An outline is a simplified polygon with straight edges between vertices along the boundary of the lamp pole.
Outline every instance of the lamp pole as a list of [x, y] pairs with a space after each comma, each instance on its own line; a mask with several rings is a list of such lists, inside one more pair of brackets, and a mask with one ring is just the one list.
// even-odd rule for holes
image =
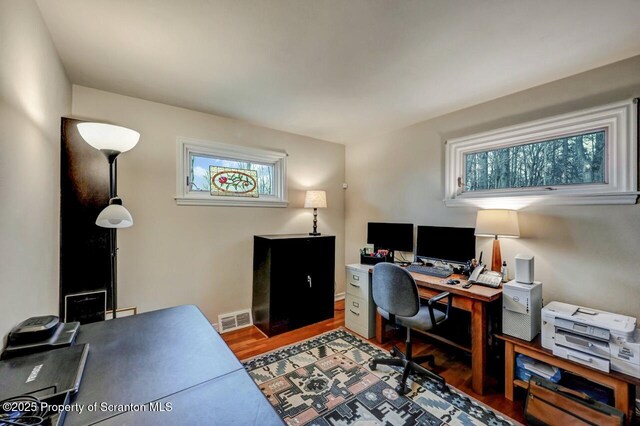
[[[110, 279], [112, 302], [112, 318], [116, 319], [117, 315], [117, 239], [116, 228], [109, 228], [109, 239], [110, 261]], [[107, 151], [103, 151], [109, 162], [109, 198], [110, 200], [116, 197], [117, 187], [117, 157], [119, 153], [118, 151]]]
[[317, 232], [317, 220], [318, 210], [319, 209], [315, 208], [313, 210], [313, 232], [309, 234], [315, 236], [317, 236], [321, 234]]

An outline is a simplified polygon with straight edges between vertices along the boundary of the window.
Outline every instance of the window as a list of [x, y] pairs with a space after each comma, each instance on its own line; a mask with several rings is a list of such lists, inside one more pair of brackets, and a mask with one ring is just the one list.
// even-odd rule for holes
[[211, 187], [211, 176], [210, 167], [213, 166], [233, 168], [257, 171], [258, 181], [258, 195], [274, 196], [273, 186], [274, 164], [263, 164], [255, 162], [232, 160], [211, 156], [191, 154], [191, 165], [190, 170], [191, 172], [189, 181], [190, 187], [190, 192], [201, 192], [210, 193]]
[[498, 149], [465, 154], [464, 159], [464, 191], [477, 191], [512, 188], [544, 187], [562, 185], [579, 185], [597, 183], [605, 183], [605, 147], [606, 133], [604, 129], [592, 132]]
[[515, 208], [534, 203], [557, 204], [631, 204], [637, 201], [637, 107], [630, 101], [563, 115], [476, 135], [447, 141], [446, 150], [446, 161], [445, 204], [449, 206], [470, 205], [487, 208]]
[[[238, 206], [287, 207], [286, 168], [286, 153], [278, 151], [270, 151], [256, 148], [179, 138], [178, 143], [178, 160], [177, 195], [176, 200], [179, 205], [215, 205]], [[235, 187], [231, 181], [227, 182], [226, 176], [219, 177], [217, 181], [213, 183], [212, 167], [232, 168], [255, 172], [255, 181], [257, 188], [257, 196], [249, 197], [234, 195], [212, 195], [212, 184], [216, 187]]]

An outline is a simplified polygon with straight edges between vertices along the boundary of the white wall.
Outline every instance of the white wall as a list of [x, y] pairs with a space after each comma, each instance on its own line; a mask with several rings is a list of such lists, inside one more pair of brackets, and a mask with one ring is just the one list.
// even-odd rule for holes
[[[357, 261], [358, 249], [366, 242], [366, 222], [376, 220], [412, 222], [417, 225], [474, 226], [476, 209], [467, 208], [446, 208], [443, 203], [444, 187], [444, 142], [449, 139], [620, 100], [640, 96], [640, 56], [420, 123], [378, 138], [362, 140], [347, 146], [347, 180], [348, 184], [346, 214], [346, 261]], [[535, 272], [537, 279], [544, 282], [544, 301], [559, 300], [640, 317], [640, 206], [627, 206], [574, 206], [529, 208], [520, 212], [522, 238], [517, 240], [502, 239], [502, 252], [513, 272], [513, 258], [517, 252], [532, 253], [536, 258]], [[486, 261], [491, 253], [491, 238], [478, 238], [478, 251], [483, 250]]]
[[59, 181], [60, 135], [61, 116], [69, 114], [71, 106], [71, 87], [38, 9], [32, 0], [0, 0], [0, 253], [0, 339], [18, 322], [32, 315], [58, 314], [59, 209], [60, 187]]
[[[344, 292], [344, 191], [341, 187], [345, 177], [345, 146], [255, 126], [234, 120], [74, 85], [72, 111], [75, 118], [102, 120], [134, 129], [142, 134], [138, 145], [118, 159], [118, 192], [134, 219], [134, 227], [118, 231], [119, 250], [118, 267], [119, 306], [137, 306], [143, 311], [189, 303], [197, 304], [212, 322], [216, 322], [218, 314], [251, 307], [253, 235], [281, 233], [307, 233], [311, 231], [312, 210], [302, 208], [305, 189], [326, 189], [328, 198], [328, 208], [319, 211], [319, 232], [336, 235], [336, 292]], [[174, 200], [176, 188], [176, 140], [178, 136], [288, 151], [289, 208], [177, 206]]]

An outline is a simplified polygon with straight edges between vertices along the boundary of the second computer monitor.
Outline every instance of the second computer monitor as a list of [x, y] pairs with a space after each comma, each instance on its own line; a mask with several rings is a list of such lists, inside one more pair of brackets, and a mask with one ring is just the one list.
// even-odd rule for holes
[[417, 238], [416, 257], [424, 259], [438, 260], [449, 263], [463, 264], [475, 257], [475, 228], [424, 226], [417, 226]]

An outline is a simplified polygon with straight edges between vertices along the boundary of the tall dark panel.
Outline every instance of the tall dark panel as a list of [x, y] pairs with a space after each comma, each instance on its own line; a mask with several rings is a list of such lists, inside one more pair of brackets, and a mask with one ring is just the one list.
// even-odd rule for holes
[[101, 210], [109, 204], [109, 169], [107, 160], [101, 152], [88, 145], [80, 135], [76, 126], [83, 121], [63, 118], [61, 129], [61, 186], [60, 221], [60, 317], [64, 318], [64, 307], [65, 295], [98, 290], [107, 290], [108, 297], [107, 306], [111, 306], [109, 235], [108, 229], [99, 227], [94, 223]]
[[253, 317], [255, 325], [270, 336], [318, 322], [333, 317], [334, 313], [335, 247], [335, 236], [311, 236], [305, 235], [284, 235], [254, 236]]

